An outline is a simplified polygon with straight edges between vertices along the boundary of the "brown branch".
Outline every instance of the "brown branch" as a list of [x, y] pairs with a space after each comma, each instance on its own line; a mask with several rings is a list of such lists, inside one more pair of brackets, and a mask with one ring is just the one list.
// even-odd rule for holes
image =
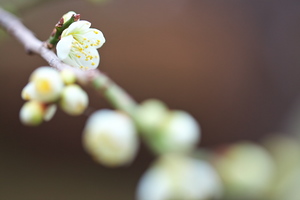
[[4, 10], [0, 6], [0, 24], [6, 31], [20, 42], [24, 46], [27, 53], [32, 53], [40, 55], [43, 59], [47, 61], [50, 66], [60, 71], [66, 69], [72, 70], [76, 75], [80, 83], [85, 84], [92, 84], [96, 90], [100, 91], [107, 100], [116, 108], [124, 111], [131, 114], [136, 105], [136, 102], [120, 87], [104, 74], [97, 70], [91, 70], [83, 71], [70, 66], [60, 61], [60, 60], [55, 53], [47, 48], [45, 43], [36, 38], [32, 32], [28, 28], [24, 26], [18, 18], [10, 13]]

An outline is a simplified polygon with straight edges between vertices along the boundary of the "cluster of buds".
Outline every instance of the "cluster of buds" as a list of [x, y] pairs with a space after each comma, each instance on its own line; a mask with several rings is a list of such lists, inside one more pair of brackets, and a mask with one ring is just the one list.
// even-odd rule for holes
[[27, 101], [21, 109], [20, 114], [20, 119], [23, 124], [32, 126], [36, 126], [40, 124], [44, 121], [48, 121], [52, 118], [56, 111], [57, 103], [59, 104], [62, 110], [71, 115], [79, 115], [83, 113], [86, 108], [88, 104], [88, 97], [85, 91], [80, 88], [76, 83], [75, 85], [76, 78], [73, 72], [67, 70], [59, 72], [54, 69], [50, 67], [40, 67], [33, 72], [29, 78], [29, 82], [24, 88], [21, 95], [23, 99]]

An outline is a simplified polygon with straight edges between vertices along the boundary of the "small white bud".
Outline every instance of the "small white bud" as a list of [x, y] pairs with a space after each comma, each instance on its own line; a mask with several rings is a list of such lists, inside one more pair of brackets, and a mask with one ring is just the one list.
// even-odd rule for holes
[[135, 128], [133, 123], [131, 119], [126, 115], [119, 112], [114, 111], [106, 109], [103, 109], [92, 114], [88, 120], [84, 129], [83, 138], [83, 144], [87, 152], [92, 155], [94, 159], [104, 165], [112, 167], [117, 166], [125, 165], [131, 163], [137, 152], [138, 146], [138, 140]]
[[25, 125], [32, 126], [36, 126], [42, 123], [44, 114], [44, 106], [40, 102], [34, 101], [27, 101], [22, 107], [20, 111], [20, 118], [21, 122]]
[[75, 83], [76, 79], [76, 77], [75, 73], [70, 70], [66, 69], [64, 71], [63, 69], [60, 73], [60, 75], [64, 83], [67, 85]]
[[87, 107], [88, 103], [88, 96], [86, 92], [77, 85], [73, 84], [65, 87], [62, 92], [60, 101], [60, 105], [62, 109], [63, 110], [70, 115], [75, 115], [73, 116], [79, 115], [83, 113]]
[[270, 185], [274, 179], [275, 166], [271, 156], [264, 148], [253, 143], [249, 142], [244, 142], [234, 145], [230, 146], [221, 152], [216, 158], [214, 163], [219, 173], [223, 180], [225, 186], [226, 192], [228, 199], [265, 199], [266, 192], [268, 192]]
[[158, 100], [152, 99], [145, 101], [138, 106], [136, 111], [135, 114], [135, 119], [137, 123], [143, 132], [143, 134], [147, 134], [151, 132], [155, 131], [159, 128], [169, 112], [166, 105], [162, 102]]
[[137, 194], [137, 200], [171, 200], [175, 199], [194, 200], [200, 200], [215, 199], [220, 197], [222, 192], [222, 188], [220, 179], [217, 173], [209, 163], [180, 155], [163, 155], [150, 167], [142, 177], [138, 185]]
[[170, 111], [166, 117], [160, 122], [160, 126], [158, 129], [147, 134], [145, 138], [147, 143], [154, 152], [161, 154], [165, 153], [184, 152], [189, 152], [193, 150], [196, 146], [200, 139], [200, 128], [197, 122], [191, 115], [186, 112], [182, 111]]
[[34, 96], [32, 99], [40, 101], [46, 103], [54, 102], [55, 101], [59, 98], [64, 85], [59, 73], [59, 72], [49, 67], [40, 67], [34, 71], [30, 77], [30, 82], [34, 83], [33, 84], [34, 90]]

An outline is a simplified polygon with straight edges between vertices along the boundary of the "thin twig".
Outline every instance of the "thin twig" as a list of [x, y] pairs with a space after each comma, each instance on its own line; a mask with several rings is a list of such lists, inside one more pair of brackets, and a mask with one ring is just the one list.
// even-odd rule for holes
[[66, 69], [72, 70], [76, 75], [78, 80], [83, 84], [93, 83], [94, 88], [101, 92], [106, 99], [116, 108], [124, 111], [131, 114], [137, 103], [119, 86], [115, 83], [108, 77], [97, 69], [84, 71], [75, 68], [60, 61], [60, 60], [53, 51], [49, 50], [46, 46], [45, 43], [36, 38], [32, 32], [28, 28], [24, 26], [18, 18], [12, 14], [4, 10], [0, 6], [0, 24], [6, 31], [20, 42], [24, 46], [27, 53], [33, 53], [41, 56], [45, 60], [47, 61], [50, 66], [60, 71]]

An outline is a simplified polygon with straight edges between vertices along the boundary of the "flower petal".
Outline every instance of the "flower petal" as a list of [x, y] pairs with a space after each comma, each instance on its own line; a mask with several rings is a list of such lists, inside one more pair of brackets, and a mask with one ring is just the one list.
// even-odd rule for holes
[[74, 11], [70, 11], [64, 15], [63, 16], [62, 18], [64, 19], [64, 23], [68, 21], [72, 16], [76, 14]]
[[106, 40], [105, 39], [103, 33], [99, 30], [94, 28], [90, 28], [82, 34], [83, 37], [81, 41], [79, 42], [83, 42], [83, 43], [88, 45], [92, 47], [99, 48], [104, 44]]
[[64, 30], [62, 34], [62, 38], [68, 36], [68, 35], [72, 35], [81, 34], [83, 31], [88, 30], [91, 25], [91, 23], [87, 21], [83, 20], [79, 20], [81, 21], [74, 22], [66, 29]]
[[72, 47], [72, 43], [74, 39], [71, 35], [70, 36], [62, 37], [60, 41], [57, 44], [56, 48], [57, 52], [57, 56], [63, 61], [67, 58], [70, 52]]
[[87, 48], [70, 55], [71, 59], [72, 59], [76, 62], [77, 66], [75, 67], [82, 69], [94, 69], [98, 67], [100, 61], [100, 57], [98, 52], [97, 49], [93, 48]]

